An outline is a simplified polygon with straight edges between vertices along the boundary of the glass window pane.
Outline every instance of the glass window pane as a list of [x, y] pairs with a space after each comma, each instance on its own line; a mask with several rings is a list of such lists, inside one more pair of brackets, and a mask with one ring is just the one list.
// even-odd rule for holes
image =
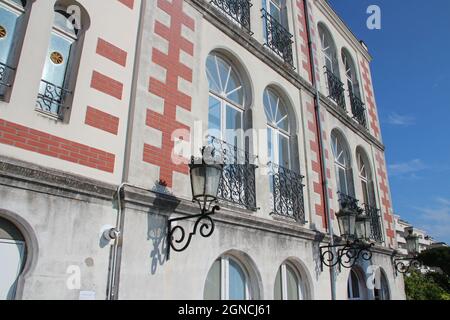
[[208, 273], [205, 285], [204, 294], [204, 299], [207, 300], [220, 300], [221, 298], [221, 260], [219, 259], [220, 260], [216, 260]]
[[208, 134], [212, 136], [214, 136], [218, 138], [221, 138], [221, 105], [219, 100], [211, 96], [209, 98], [208, 125]]
[[226, 124], [225, 141], [232, 145], [236, 146], [240, 148], [242, 147], [242, 133], [243, 135], [242, 126], [242, 112], [228, 105], [227, 104], [226, 111]]
[[359, 280], [355, 272], [353, 271], [351, 271], [352, 292], [353, 294], [352, 298], [360, 298], [359, 281]]
[[278, 164], [284, 167], [289, 168], [290, 168], [289, 155], [289, 139], [286, 137], [280, 134], [278, 134], [278, 139], [279, 157], [278, 161], [279, 160]]
[[270, 162], [274, 162], [274, 154], [273, 137], [273, 129], [269, 128], [267, 128], [267, 133], [268, 151], [268, 157]]
[[297, 277], [294, 271], [288, 266], [286, 266], [286, 272], [287, 300], [299, 300], [299, 293], [298, 289], [299, 285]]
[[[66, 74], [67, 66], [69, 61], [71, 48], [73, 41], [63, 37], [56, 33], [52, 33], [46, 59], [43, 76], [43, 79], [51, 83], [60, 87], [63, 87]], [[56, 64], [49, 58], [53, 52], [58, 52], [62, 57], [62, 63]]]
[[281, 269], [280, 267], [276, 276], [274, 288], [274, 300], [282, 300], [282, 291], [281, 274]]
[[238, 264], [231, 260], [229, 260], [229, 300], [245, 300], [246, 296], [246, 278], [243, 271]]
[[19, 15], [14, 13], [5, 6], [0, 3], [0, 23], [4, 29], [6, 33], [5, 37], [0, 38], [0, 62], [7, 64], [11, 58], [9, 55], [13, 44], [14, 38], [14, 34], [16, 29], [16, 25]]
[[338, 177], [339, 181], [338, 182], [339, 192], [349, 195], [348, 193], [347, 182], [347, 177], [346, 173], [344, 169], [338, 166], [337, 168], [338, 172]]

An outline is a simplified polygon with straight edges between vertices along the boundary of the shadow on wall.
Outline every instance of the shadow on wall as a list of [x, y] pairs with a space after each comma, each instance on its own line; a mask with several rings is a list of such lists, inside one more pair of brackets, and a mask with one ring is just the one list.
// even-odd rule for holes
[[[151, 262], [151, 274], [153, 275], [156, 273], [158, 266], [163, 266], [167, 259], [167, 248], [168, 216], [178, 207], [180, 200], [173, 195], [167, 187], [167, 183], [162, 180], [158, 180], [152, 190], [156, 193], [156, 197], [153, 203], [157, 211], [148, 212], [148, 223], [147, 240], [152, 240], [153, 248], [150, 254]], [[169, 214], [159, 214], [159, 212], [164, 212]]]

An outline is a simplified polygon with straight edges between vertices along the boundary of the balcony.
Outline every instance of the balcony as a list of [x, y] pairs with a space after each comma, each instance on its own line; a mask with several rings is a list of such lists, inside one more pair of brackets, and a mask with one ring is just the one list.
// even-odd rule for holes
[[233, 145], [229, 144], [214, 137], [209, 137], [209, 146], [222, 153], [224, 161], [224, 168], [219, 187], [218, 198], [224, 201], [232, 203], [250, 210], [256, 210], [255, 173], [256, 165], [252, 164], [253, 157], [251, 157], [249, 153]]
[[380, 210], [377, 208], [366, 204], [364, 207], [365, 214], [370, 217], [371, 227], [371, 239], [375, 240], [377, 242], [382, 243], [383, 241], [383, 235], [381, 225], [381, 221]]
[[330, 70], [326, 67], [324, 67], [326, 71], [325, 72], [327, 79], [329, 94], [328, 98], [329, 98], [335, 102], [338, 106], [345, 110], [346, 110], [344, 91], [344, 86], [343, 84], [337, 76]]
[[353, 116], [353, 117], [358, 123], [367, 128], [367, 123], [364, 104], [360, 98], [356, 95], [353, 93], [352, 89], [349, 89], [349, 95], [351, 104], [351, 108]]
[[0, 62], [0, 100], [4, 100], [7, 90], [11, 87], [12, 83], [12, 80], [15, 69], [5, 64]]
[[71, 94], [71, 92], [47, 81], [41, 80], [38, 97], [36, 104], [36, 110], [37, 110], [55, 117], [61, 119], [63, 115], [63, 108], [67, 95]]
[[273, 17], [264, 9], [262, 9], [262, 17], [264, 22], [266, 38], [266, 42], [265, 45], [267, 46], [279, 56], [283, 59], [284, 62], [288, 64], [293, 68], [293, 52], [292, 48], [293, 40], [292, 42], [293, 35], [279, 22]]
[[345, 210], [356, 212], [359, 216], [363, 214], [370, 218], [370, 239], [375, 241], [379, 243], [383, 243], [383, 236], [381, 224], [380, 210], [378, 208], [365, 204], [361, 207], [358, 205], [359, 201], [353, 197], [347, 195], [343, 193], [338, 193], [339, 197], [340, 209]]
[[243, 29], [250, 34], [252, 34], [251, 30], [250, 17], [250, 8], [252, 7], [252, 3], [247, 0], [211, 0], [212, 5], [213, 4], [240, 26]]
[[298, 174], [293, 171], [270, 162], [268, 163], [269, 173], [269, 177], [271, 178], [272, 210], [273, 210], [272, 214], [292, 219], [304, 225], [305, 219], [303, 191], [304, 185], [301, 183], [304, 177]]

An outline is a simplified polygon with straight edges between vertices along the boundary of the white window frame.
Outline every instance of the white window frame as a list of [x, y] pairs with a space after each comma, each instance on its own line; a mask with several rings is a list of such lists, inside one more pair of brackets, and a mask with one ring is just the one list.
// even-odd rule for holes
[[297, 294], [299, 298], [298, 300], [303, 300], [305, 299], [304, 292], [304, 288], [302, 278], [301, 276], [295, 267], [287, 263], [283, 263], [277, 273], [281, 270], [281, 276], [280, 281], [282, 292], [282, 300], [288, 300], [287, 283], [287, 268], [291, 268], [289, 269], [294, 273], [296, 282], [297, 284]]
[[[348, 196], [354, 197], [354, 190], [351, 189], [353, 185], [351, 179], [352, 179], [351, 162], [350, 156], [346, 146], [344, 146], [339, 135], [335, 134], [336, 135], [332, 135], [332, 146], [334, 158], [336, 181], [338, 185], [338, 190]], [[340, 191], [341, 185], [339, 170], [344, 170], [345, 174], [344, 173], [345, 179], [345, 193], [342, 189]], [[339, 157], [343, 154], [347, 161], [347, 165], [339, 161]], [[341, 154], [337, 155], [338, 148], [337, 150], [338, 145], [341, 145], [342, 149]]]
[[[361, 284], [361, 280], [359, 275], [356, 271], [352, 269], [349, 274], [347, 286], [348, 286], [348, 300], [363, 300], [363, 288]], [[353, 281], [352, 274], [354, 274], [358, 282], [359, 296], [358, 298], [353, 297]]]
[[245, 300], [251, 300], [252, 298], [251, 291], [249, 285], [249, 276], [246, 270], [241, 263], [237, 260], [228, 256], [223, 256], [220, 258], [221, 268], [221, 282], [220, 286], [221, 290], [221, 300], [229, 300], [229, 270], [230, 260], [232, 261], [240, 268], [244, 275], [245, 279]]

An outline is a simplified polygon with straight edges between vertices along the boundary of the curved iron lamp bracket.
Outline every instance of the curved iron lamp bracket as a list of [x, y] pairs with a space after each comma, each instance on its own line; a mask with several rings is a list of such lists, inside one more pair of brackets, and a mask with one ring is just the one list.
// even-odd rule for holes
[[[211, 217], [215, 212], [220, 210], [220, 206], [214, 205], [211, 210], [207, 209], [202, 209], [202, 213], [200, 214], [170, 219], [168, 221], [168, 235], [167, 242], [168, 240], [167, 253], [167, 259], [169, 259], [171, 249], [177, 252], [181, 252], [187, 249], [191, 241], [193, 236], [196, 235], [198, 230], [201, 236], [205, 238], [209, 237], [213, 234], [215, 227], [214, 221]], [[191, 232], [188, 235], [184, 227], [179, 225], [173, 226], [173, 224], [180, 221], [189, 220], [192, 219], [196, 219], [194, 226]]]
[[371, 248], [374, 246], [374, 243], [365, 243], [361, 241], [357, 240], [353, 242], [348, 241], [343, 244], [323, 246], [320, 247], [321, 271], [323, 271], [324, 265], [331, 268], [331, 267], [338, 266], [340, 271], [342, 267], [347, 268], [351, 268], [357, 263], [360, 258], [366, 261], [371, 260], [372, 256]]
[[400, 273], [403, 274], [407, 274], [412, 268], [414, 269], [418, 269], [422, 267], [422, 263], [417, 259], [417, 255], [415, 255], [411, 257], [406, 257], [394, 254], [392, 258], [394, 267], [396, 274]]

